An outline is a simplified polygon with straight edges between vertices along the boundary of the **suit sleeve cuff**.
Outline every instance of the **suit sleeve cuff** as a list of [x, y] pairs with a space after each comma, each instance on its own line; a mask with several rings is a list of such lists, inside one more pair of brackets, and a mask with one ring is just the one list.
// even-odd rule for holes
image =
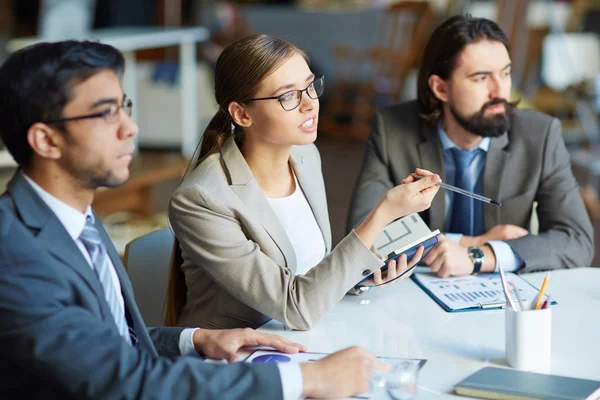
[[302, 399], [303, 383], [303, 379], [301, 369], [299, 364], [289, 364], [277, 363], [277, 368], [278, 366], [282, 387], [284, 400], [297, 400]]
[[496, 258], [495, 272], [498, 272], [498, 266], [501, 265], [506, 272], [513, 272], [517, 270], [523, 263], [522, 259], [506, 242], [502, 241], [491, 241], [486, 243], [491, 246]]
[[189, 328], [183, 330], [180, 335], [179, 344], [181, 355], [194, 355], [198, 356], [200, 354], [196, 350], [193, 341], [193, 333], [200, 328]]

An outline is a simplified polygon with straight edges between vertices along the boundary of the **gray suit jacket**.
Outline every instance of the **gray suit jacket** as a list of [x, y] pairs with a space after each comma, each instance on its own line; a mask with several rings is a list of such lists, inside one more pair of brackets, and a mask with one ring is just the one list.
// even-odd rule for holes
[[177, 325], [217, 328], [259, 327], [273, 317], [294, 329], [309, 329], [367, 274], [384, 264], [351, 232], [330, 254], [331, 238], [325, 191], [318, 150], [313, 144], [292, 148], [291, 161], [300, 186], [305, 195], [323, 235], [328, 255], [305, 275], [295, 276], [296, 262], [295, 252], [284, 230], [249, 168], [234, 139], [230, 138], [224, 144], [221, 152], [211, 155], [186, 177], [171, 199], [169, 210], [169, 220], [181, 246], [187, 287], [187, 300]]
[[[586, 211], [570, 166], [570, 158], [563, 141], [560, 122], [555, 118], [529, 110], [517, 109], [514, 114], [511, 131], [497, 138], [492, 138], [484, 169], [483, 196], [500, 200], [503, 205], [499, 208], [484, 203], [484, 230], [487, 231], [497, 224], [514, 224], [528, 229], [534, 201], [538, 201], [539, 235], [530, 235], [507, 242], [525, 262], [523, 271], [590, 266], [593, 256], [593, 229]], [[348, 228], [356, 226], [377, 203], [388, 189], [398, 184], [418, 166], [440, 174], [441, 178], [445, 179], [442, 148], [437, 130], [424, 124], [419, 115], [419, 109], [416, 100], [381, 109], [375, 116], [372, 133], [367, 142], [363, 164], [353, 196], [348, 221]], [[430, 209], [421, 214], [431, 229], [444, 229], [444, 196], [441, 192], [435, 198]]]
[[96, 223], [119, 277], [126, 309], [129, 313], [139, 340], [137, 347], [131, 347], [120, 337], [97, 277], [59, 220], [21, 175], [17, 173], [0, 199], [0, 349], [0, 398], [55, 399], [139, 399], [282, 398], [282, 391], [278, 371], [273, 365], [264, 368], [246, 364], [236, 364], [226, 367], [207, 364], [197, 357], [179, 357], [179, 338], [182, 328], [146, 328], [134, 300], [132, 288], [122, 264], [108, 236], [100, 223]]

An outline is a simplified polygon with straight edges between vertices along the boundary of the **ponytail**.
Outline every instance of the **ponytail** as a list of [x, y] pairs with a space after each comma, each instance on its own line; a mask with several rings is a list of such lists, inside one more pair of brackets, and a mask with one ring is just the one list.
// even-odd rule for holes
[[233, 121], [228, 112], [222, 108], [219, 108], [218, 112], [212, 118], [204, 132], [199, 147], [198, 159], [193, 168], [195, 168], [209, 156], [217, 152], [219, 152], [225, 140], [233, 134]]
[[[183, 308], [186, 302], [187, 292], [187, 286], [185, 282], [185, 276], [181, 268], [183, 261], [181, 249], [179, 241], [175, 238], [170, 265], [169, 279], [166, 303], [166, 307], [165, 326], [175, 326]], [[191, 169], [195, 169], [202, 161], [211, 155], [220, 151], [225, 140], [232, 136], [234, 127], [233, 121], [228, 112], [220, 108], [218, 112], [212, 118], [204, 132], [200, 143], [198, 147], [199, 151], [196, 163], [190, 163]]]

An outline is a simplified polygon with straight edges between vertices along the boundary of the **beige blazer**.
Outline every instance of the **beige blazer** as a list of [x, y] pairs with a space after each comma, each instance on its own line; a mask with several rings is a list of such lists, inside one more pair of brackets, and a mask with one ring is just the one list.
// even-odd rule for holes
[[[528, 229], [534, 201], [538, 203], [539, 234], [506, 241], [525, 263], [522, 273], [536, 270], [590, 266], [593, 256], [593, 229], [578, 189], [578, 185], [572, 173], [569, 154], [565, 146], [560, 123], [557, 119], [531, 110], [516, 109], [512, 117], [511, 130], [491, 140], [483, 174], [483, 196], [502, 201], [500, 208], [485, 203], [483, 207], [484, 231], [500, 224], [512, 224]], [[442, 147], [437, 130], [423, 124], [416, 100], [403, 103], [383, 108], [375, 114], [372, 133], [367, 142], [363, 164], [352, 199], [348, 221], [349, 228], [357, 226], [390, 188], [398, 184], [418, 166], [439, 173], [444, 181], [445, 177]], [[421, 214], [431, 229], [444, 229], [445, 211], [445, 197], [442, 190], [433, 201], [431, 207]]]
[[235, 141], [231, 138], [224, 143], [221, 152], [210, 156], [186, 177], [171, 199], [169, 207], [169, 220], [181, 246], [183, 258], [182, 268], [188, 289], [186, 303], [177, 324], [181, 326], [197, 326], [207, 328], [259, 327], [272, 318], [281, 321], [290, 328], [305, 330], [310, 328], [343, 297], [345, 293], [371, 272], [382, 266], [383, 262], [372, 253], [353, 231], [331, 252], [331, 234], [319, 152], [313, 144], [294, 147], [291, 152], [291, 161], [300, 186], [312, 209], [325, 241], [327, 256], [303, 276], [295, 276], [296, 254], [283, 228], [253, 176]]

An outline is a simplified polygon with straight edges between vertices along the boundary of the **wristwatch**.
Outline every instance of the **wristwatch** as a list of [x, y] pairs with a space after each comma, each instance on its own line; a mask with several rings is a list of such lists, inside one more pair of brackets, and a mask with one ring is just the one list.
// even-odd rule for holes
[[473, 270], [472, 275], [477, 275], [480, 271], [483, 264], [484, 258], [484, 253], [482, 249], [478, 247], [476, 247], [472, 246], [468, 248], [468, 254], [472, 261], [474, 266]]

